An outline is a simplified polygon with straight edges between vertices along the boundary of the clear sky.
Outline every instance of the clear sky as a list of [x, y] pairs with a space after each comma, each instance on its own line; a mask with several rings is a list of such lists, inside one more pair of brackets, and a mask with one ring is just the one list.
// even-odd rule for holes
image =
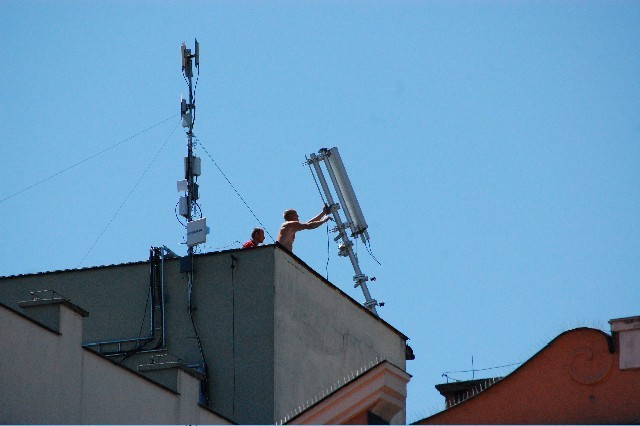
[[[240, 1], [0, 1], [1, 154], [0, 185], [0, 276], [145, 260], [150, 245], [165, 245], [184, 255], [184, 230], [175, 217], [176, 181], [182, 178], [182, 158], [186, 153], [186, 135], [179, 125], [179, 98], [188, 91], [180, 70], [180, 44], [198, 39], [202, 48], [195, 134], [274, 238], [286, 208], [297, 208], [302, 220], [316, 215], [323, 205], [304, 158], [322, 147], [338, 146], [370, 228], [371, 247], [381, 267], [359, 246], [362, 271], [378, 280], [369, 286], [374, 298], [386, 302], [379, 315], [409, 337], [417, 359], [409, 362], [408, 422], [443, 409], [444, 400], [433, 386], [446, 380], [442, 372], [464, 370], [486, 368], [526, 361], [563, 330], [584, 325], [609, 330], [608, 319], [640, 315], [640, 3], [636, 1]], [[201, 148], [196, 149], [203, 162], [199, 200], [211, 231], [204, 252], [236, 247], [258, 223]], [[363, 295], [352, 286], [352, 269], [323, 228], [299, 234], [293, 252], [359, 302]], [[475, 378], [507, 374], [512, 367], [476, 373]], [[457, 379], [471, 379], [471, 373], [451, 373]]]

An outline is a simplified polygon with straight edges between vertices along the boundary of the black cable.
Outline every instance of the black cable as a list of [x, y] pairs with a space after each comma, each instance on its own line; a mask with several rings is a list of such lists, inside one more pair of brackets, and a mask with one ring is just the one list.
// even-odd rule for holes
[[330, 256], [330, 241], [329, 226], [327, 221], [326, 231], [327, 235], [327, 259], [325, 267], [327, 281], [329, 281], [329, 277], [328, 268]]
[[166, 122], [180, 114], [176, 114], [157, 123], [152, 126], [133, 135], [115, 144], [110, 146], [103, 150], [72, 165], [57, 172], [52, 175], [18, 191], [15, 193], [0, 200], [0, 204], [1, 203], [41, 184], [80, 165], [112, 149], [124, 143], [129, 141], [146, 132]]
[[484, 371], [509, 367], [522, 364], [522, 362], [517, 362], [519, 363], [513, 363], [511, 364], [498, 366], [479, 369], [464, 370], [456, 371], [448, 371], [443, 373], [442, 372], [443, 376], [450, 374], [448, 373], [464, 373], [471, 372]]
[[150, 285], [148, 294], [146, 300], [142, 321], [140, 327], [138, 338], [139, 340], [141, 339], [142, 331], [146, 317], [146, 314], [149, 303], [151, 296], [152, 287]]
[[[154, 265], [154, 261], [155, 257], [152, 253], [150, 256], [150, 284], [148, 294], [146, 300], [145, 307], [141, 323], [136, 347], [125, 352], [121, 354], [124, 357], [119, 361], [120, 365], [135, 354], [143, 350], [150, 342], [154, 340], [153, 332], [151, 336], [144, 339], [141, 339], [142, 332], [146, 316], [147, 309], [149, 305], [149, 301], [152, 297], [153, 285], [155, 284], [156, 276]], [[140, 344], [141, 340], [144, 340], [144, 343]], [[153, 327], [153, 324], [150, 325]]]
[[244, 199], [233, 185], [225, 174], [221, 169], [202, 143], [199, 141], [200, 145], [207, 155], [211, 160], [222, 175], [241, 200], [251, 213], [256, 220], [261, 226], [275, 244], [275, 240], [250, 207]]
[[178, 125], [176, 125], [171, 132], [165, 141], [141, 175], [131, 190], [125, 198], [109, 221], [80, 262], [76, 268], [79, 268], [101, 238], [113, 221], [135, 190], [150, 168], [166, 145], [170, 138], [173, 134]]
[[236, 245], [242, 245], [242, 242], [241, 242], [237, 240], [225, 246], [214, 248], [211, 250], [215, 251], [219, 251]]
[[193, 203], [195, 207], [194, 209], [194, 213], [198, 214], [199, 211], [199, 217], [202, 218], [202, 209], [198, 202], [194, 200], [192, 203]]
[[371, 249], [370, 247], [370, 243], [365, 244], [365, 246], [366, 249], [369, 254], [378, 265], [382, 266], [381, 264], [373, 254]]
[[178, 212], [178, 210], [179, 200], [177, 204], [176, 202], [176, 205], [174, 209], [174, 212], [176, 216], [176, 218], [181, 225], [186, 228], [186, 223], [184, 223], [180, 220]]
[[200, 353], [202, 359], [204, 376], [204, 384], [206, 391], [203, 393], [205, 397], [206, 405], [209, 405], [209, 397], [208, 374], [208, 370], [206, 361], [202, 347], [202, 343], [197, 329], [193, 315], [192, 298], [193, 273], [191, 273], [192, 284], [189, 288], [189, 313], [192, 325], [195, 335]]
[[196, 117], [196, 110], [195, 106], [196, 102], [196, 92], [199, 79], [199, 65], [197, 68], [197, 75], [195, 83], [193, 89], [192, 101], [193, 107], [193, 117], [192, 124], [195, 125]]

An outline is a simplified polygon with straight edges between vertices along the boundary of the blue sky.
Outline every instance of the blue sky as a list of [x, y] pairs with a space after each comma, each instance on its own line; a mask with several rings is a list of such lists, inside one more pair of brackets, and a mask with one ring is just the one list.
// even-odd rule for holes
[[[525, 361], [563, 330], [584, 325], [608, 330], [608, 319], [639, 315], [640, 237], [640, 3], [629, 1], [449, 1], [347, 2], [0, 1], [1, 107], [0, 276], [144, 260], [151, 245], [166, 245], [182, 255], [184, 230], [173, 214], [187, 141], [178, 119], [180, 95], [188, 92], [180, 70], [180, 43], [201, 43], [201, 65], [197, 93], [196, 136], [274, 237], [286, 208], [296, 208], [303, 220], [320, 212], [322, 202], [303, 158], [323, 147], [338, 146], [370, 228], [371, 247], [381, 266], [363, 250], [358, 251], [364, 273], [378, 278], [370, 287], [373, 297], [386, 303], [379, 315], [410, 337], [417, 359], [409, 363], [408, 421], [416, 420], [443, 408], [443, 399], [434, 388], [446, 371], [476, 369]], [[203, 174], [200, 179], [201, 206], [211, 230], [204, 252], [238, 245], [258, 223], [201, 148]], [[360, 302], [363, 295], [352, 288], [350, 263], [339, 256], [324, 227], [298, 235], [293, 252]], [[509, 372], [499, 369], [485, 372], [485, 377]], [[455, 378], [470, 379], [470, 373], [451, 374]], [[120, 142], [115, 148], [83, 161]], [[132, 139], [128, 138], [169, 119]]]

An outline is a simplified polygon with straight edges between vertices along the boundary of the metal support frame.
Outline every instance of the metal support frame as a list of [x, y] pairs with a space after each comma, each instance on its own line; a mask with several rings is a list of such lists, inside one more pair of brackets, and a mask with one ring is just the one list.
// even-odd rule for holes
[[[311, 153], [307, 163], [312, 164], [326, 198], [330, 211], [336, 224], [336, 230], [339, 234], [334, 240], [342, 240], [339, 244], [339, 255], [350, 259], [353, 268], [355, 273], [353, 279], [355, 283], [354, 288], [360, 286], [365, 298], [365, 303], [362, 305], [378, 317], [376, 307], [379, 303], [372, 298], [366, 283], [370, 279], [362, 273], [357, 256], [353, 250], [353, 243], [349, 238], [346, 229], [351, 227], [352, 219], [347, 209], [343, 209], [347, 218], [348, 222], [344, 223], [338, 212], [340, 205], [345, 205], [345, 200], [339, 186], [336, 181], [334, 173], [327, 159], [327, 150], [320, 150], [318, 155]], [[341, 204], [335, 203], [332, 195], [320, 165], [320, 161], [324, 161]], [[363, 231], [360, 235], [364, 242], [365, 234]]]
[[[97, 348], [98, 352], [109, 357], [122, 355], [134, 350], [138, 353], [144, 353], [157, 352], [166, 350], [166, 316], [164, 266], [165, 257], [177, 257], [174, 253], [165, 246], [162, 247], [152, 247], [150, 250], [150, 290], [148, 303], [151, 305], [150, 316], [149, 334], [143, 337], [90, 342], [83, 345], [84, 347], [93, 348]], [[160, 258], [160, 283], [159, 294], [156, 295], [154, 276], [157, 265], [155, 261], [158, 254]], [[139, 348], [156, 339], [159, 340], [154, 349], [137, 350]], [[160, 319], [158, 319], [155, 313], [156, 307], [158, 307]], [[161, 332], [156, 334], [156, 329]], [[115, 349], [108, 349], [115, 346]], [[157, 303], [159, 297], [159, 306]]]

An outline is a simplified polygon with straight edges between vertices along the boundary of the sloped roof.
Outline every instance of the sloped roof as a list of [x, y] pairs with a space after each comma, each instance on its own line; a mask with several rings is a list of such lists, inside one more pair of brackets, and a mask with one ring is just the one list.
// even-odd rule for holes
[[413, 424], [519, 424], [534, 423], [538, 424], [561, 423], [621, 423], [638, 422], [640, 418], [640, 397], [628, 389], [640, 389], [640, 370], [620, 372], [618, 365], [618, 354], [615, 350], [615, 343], [609, 334], [590, 328], [578, 328], [561, 333], [541, 350], [506, 377], [443, 411]]
[[354, 420], [370, 412], [387, 423], [399, 412], [404, 409], [406, 398], [406, 385], [412, 376], [385, 359], [362, 368], [330, 388], [317, 399], [308, 401], [291, 414], [280, 420], [277, 424], [343, 424]]

